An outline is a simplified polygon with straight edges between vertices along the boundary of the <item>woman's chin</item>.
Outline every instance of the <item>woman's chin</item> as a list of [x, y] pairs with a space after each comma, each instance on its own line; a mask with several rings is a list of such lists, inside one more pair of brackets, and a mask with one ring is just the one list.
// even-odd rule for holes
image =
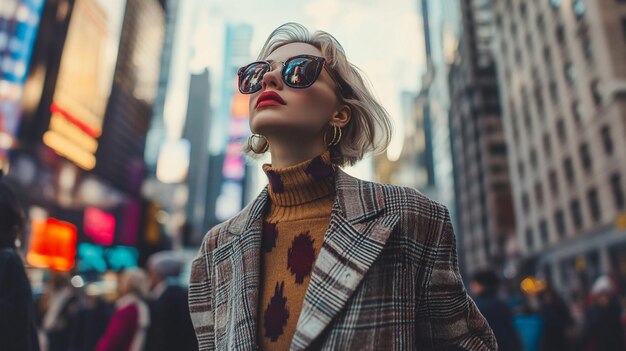
[[308, 124], [296, 123], [293, 121], [286, 120], [279, 118], [256, 118], [250, 122], [250, 129], [256, 134], [267, 136], [294, 135], [309, 134], [317, 127]]

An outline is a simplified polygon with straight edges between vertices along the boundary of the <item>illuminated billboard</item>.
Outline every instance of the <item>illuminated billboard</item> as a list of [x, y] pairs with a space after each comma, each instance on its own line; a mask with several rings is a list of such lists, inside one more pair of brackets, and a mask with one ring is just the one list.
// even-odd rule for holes
[[243, 182], [245, 175], [245, 160], [241, 151], [243, 143], [250, 133], [248, 122], [249, 110], [248, 97], [236, 91], [231, 100], [231, 117], [228, 129], [228, 142], [226, 147], [225, 156], [222, 172], [224, 180], [221, 186], [221, 192], [217, 199], [216, 208], [216, 218], [221, 221], [225, 220], [231, 217], [241, 210], [243, 201]]
[[44, 0], [3, 0], [0, 9], [0, 169], [7, 160], [6, 151], [13, 148], [15, 144], [15, 135], [18, 128], [21, 113], [20, 106], [24, 82], [27, 75], [33, 47], [42, 11]]
[[33, 267], [46, 268], [61, 271], [67, 271], [73, 268], [75, 263], [77, 236], [77, 228], [71, 223], [51, 218], [44, 220], [34, 220], [31, 224], [31, 235], [29, 247], [26, 258], [28, 263]]
[[115, 1], [113, 5], [105, 1], [91, 0], [77, 0], [74, 5], [61, 60], [53, 101], [50, 107], [51, 117], [49, 126], [43, 137], [43, 142], [57, 153], [73, 162], [84, 170], [92, 170], [96, 164], [95, 153], [98, 147], [98, 139], [101, 135], [105, 112], [111, 90], [119, 42], [119, 37], [123, 15], [124, 3]]

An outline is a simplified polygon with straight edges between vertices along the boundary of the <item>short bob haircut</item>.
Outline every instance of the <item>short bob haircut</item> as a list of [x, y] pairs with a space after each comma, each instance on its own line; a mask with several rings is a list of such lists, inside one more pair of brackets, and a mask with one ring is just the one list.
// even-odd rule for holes
[[[387, 111], [374, 97], [366, 85], [359, 69], [348, 61], [342, 45], [330, 34], [323, 31], [317, 31], [312, 34], [303, 25], [296, 23], [286, 23], [274, 30], [267, 39], [258, 57], [259, 61], [267, 58], [273, 51], [287, 44], [297, 42], [309, 44], [319, 49], [326, 60], [326, 65], [334, 79], [339, 83], [337, 94], [340, 101], [351, 109], [351, 118], [347, 125], [342, 128], [342, 138], [340, 142], [331, 148], [331, 161], [337, 166], [353, 165], [363, 158], [364, 154], [368, 152], [383, 152], [390, 143], [392, 130], [390, 119]], [[255, 138], [256, 142], [255, 149], [264, 149], [267, 142], [264, 138]], [[249, 156], [254, 156], [253, 152], [248, 145], [244, 145], [244, 150]]]

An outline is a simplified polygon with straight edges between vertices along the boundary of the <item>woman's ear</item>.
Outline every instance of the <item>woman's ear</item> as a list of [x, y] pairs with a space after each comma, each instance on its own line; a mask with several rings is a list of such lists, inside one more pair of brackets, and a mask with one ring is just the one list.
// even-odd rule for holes
[[337, 126], [341, 128], [348, 124], [350, 120], [351, 116], [351, 110], [349, 106], [347, 105], [342, 105], [339, 110], [335, 112], [335, 113], [331, 119], [330, 123]]

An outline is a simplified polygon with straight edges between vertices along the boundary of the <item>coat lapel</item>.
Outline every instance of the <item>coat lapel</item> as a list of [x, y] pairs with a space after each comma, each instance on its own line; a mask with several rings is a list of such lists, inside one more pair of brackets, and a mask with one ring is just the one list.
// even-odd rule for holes
[[219, 271], [221, 265], [226, 265], [223, 269], [231, 271], [230, 280], [219, 280], [215, 283], [227, 284], [229, 286], [216, 286], [216, 291], [228, 291], [232, 293], [228, 310], [225, 314], [216, 315], [216, 325], [225, 325], [227, 340], [218, 341], [216, 345], [224, 345], [227, 349], [248, 350], [256, 349], [258, 295], [260, 279], [260, 265], [261, 243], [264, 211], [268, 201], [267, 186], [254, 201], [237, 216], [231, 220], [226, 228], [227, 235], [223, 237], [222, 248], [217, 251], [227, 251], [230, 259], [217, 265]]
[[358, 180], [338, 169], [336, 185], [337, 195], [334, 203], [329, 226], [315, 264], [291, 346], [291, 350], [299, 350], [308, 348], [344, 307], [383, 248], [399, 217], [398, 215], [384, 215], [384, 198], [381, 188], [371, 183]]

